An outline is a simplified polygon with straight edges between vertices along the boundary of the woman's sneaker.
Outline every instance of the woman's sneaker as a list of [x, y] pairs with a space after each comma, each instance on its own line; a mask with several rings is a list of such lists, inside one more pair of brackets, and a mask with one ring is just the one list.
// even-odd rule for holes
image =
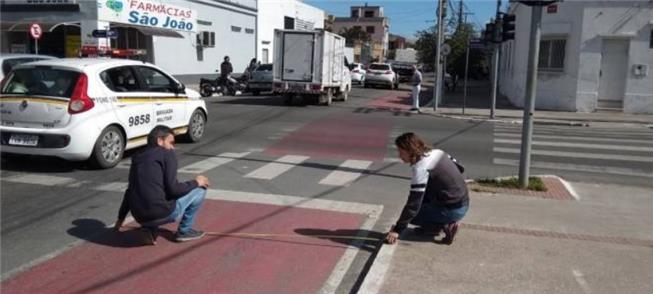
[[456, 222], [452, 222], [445, 226], [444, 229], [445, 236], [442, 240], [443, 243], [448, 245], [452, 244], [453, 241], [456, 234], [457, 233], [459, 224]]
[[205, 236], [205, 232], [198, 230], [190, 229], [189, 231], [182, 233], [178, 231], [175, 236], [175, 241], [179, 242], [183, 242], [203, 238], [201, 237]]

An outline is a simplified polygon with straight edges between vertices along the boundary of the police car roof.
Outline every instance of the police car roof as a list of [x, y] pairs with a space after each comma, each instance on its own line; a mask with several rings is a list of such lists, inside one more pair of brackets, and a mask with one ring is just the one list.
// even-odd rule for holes
[[81, 70], [99, 67], [104, 67], [108, 65], [114, 66], [127, 65], [142, 65], [143, 61], [139, 61], [124, 59], [96, 58], [64, 58], [62, 59], [58, 59], [44, 60], [32, 62], [17, 66], [18, 67], [49, 66], [53, 66], [73, 68], [79, 69]]
[[52, 56], [46, 55], [28, 54], [18, 53], [0, 53], [0, 60], [18, 58], [38, 58], [51, 59], [55, 59], [57, 58]]

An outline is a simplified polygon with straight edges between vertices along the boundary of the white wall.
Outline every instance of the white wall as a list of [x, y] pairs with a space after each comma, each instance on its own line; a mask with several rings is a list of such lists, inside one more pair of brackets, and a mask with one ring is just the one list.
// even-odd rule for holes
[[[650, 33], [653, 28], [653, 2], [631, 1], [602, 1], [569, 1], [558, 3], [558, 13], [549, 15], [544, 7], [542, 22], [542, 40], [549, 37], [566, 36], [566, 48], [563, 73], [549, 73], [539, 72], [536, 102], [536, 109], [544, 109], [589, 112], [594, 111], [597, 106], [602, 42], [603, 36], [609, 35], [613, 37], [626, 38], [630, 40], [628, 73], [624, 103], [624, 112], [639, 113], [653, 113], [653, 49], [649, 48]], [[502, 57], [500, 78], [500, 90], [513, 104], [522, 107], [524, 103], [527, 68], [528, 49], [531, 8], [521, 5], [515, 5], [511, 13], [516, 14], [516, 36], [514, 41], [502, 45]], [[643, 78], [637, 78], [632, 73], [632, 64], [646, 64], [649, 68], [649, 75]]]
[[[626, 79], [626, 92], [624, 98], [624, 112], [633, 113], [653, 113], [653, 49], [649, 48], [649, 43], [653, 26], [653, 2], [625, 1], [621, 4], [611, 3], [590, 3], [586, 5], [583, 18], [584, 29], [581, 40], [583, 45], [580, 56], [583, 66], [578, 82], [579, 88], [579, 106], [588, 108], [597, 101], [599, 85], [599, 78], [598, 73], [601, 66], [601, 57], [602, 39], [607, 38], [618, 38], [630, 41], [628, 56], [628, 73]], [[646, 64], [650, 70], [647, 77], [638, 77], [633, 74], [632, 68], [634, 64]]]
[[[218, 2], [213, 6], [183, 1], [174, 5], [189, 7], [198, 11], [198, 21], [211, 22], [210, 26], [198, 23], [198, 31], [215, 31], [215, 47], [205, 47], [198, 51], [196, 44], [196, 34], [190, 33], [183, 33], [184, 39], [165, 37], [153, 37], [154, 57], [154, 63], [176, 75], [203, 74], [214, 74], [226, 54], [230, 57], [235, 73], [243, 72], [250, 59], [255, 56], [256, 28], [256, 12], [254, 11], [226, 5]], [[233, 32], [231, 26], [241, 27], [241, 32]], [[245, 29], [253, 29], [253, 33], [247, 33]]]
[[319, 29], [324, 28], [324, 23], [325, 15], [324, 11], [296, 0], [260, 0], [258, 3], [258, 31], [257, 42], [258, 46], [257, 59], [261, 61], [263, 49], [269, 49], [269, 62], [273, 61], [273, 51], [274, 29], [284, 29], [284, 17], [290, 17], [314, 23], [314, 28]]

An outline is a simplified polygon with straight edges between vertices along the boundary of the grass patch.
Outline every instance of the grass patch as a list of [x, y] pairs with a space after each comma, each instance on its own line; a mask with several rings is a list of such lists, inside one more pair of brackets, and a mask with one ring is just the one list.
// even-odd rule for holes
[[[509, 178], [505, 179], [481, 179], [476, 181], [479, 185], [483, 186], [487, 186], [501, 188], [521, 189], [521, 187], [518, 178]], [[528, 190], [546, 192], [547, 188], [541, 179], [537, 177], [530, 177], [527, 189]]]

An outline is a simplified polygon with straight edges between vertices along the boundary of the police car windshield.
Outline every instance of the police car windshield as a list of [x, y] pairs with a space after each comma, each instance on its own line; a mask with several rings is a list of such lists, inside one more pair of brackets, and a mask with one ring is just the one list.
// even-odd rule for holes
[[23, 68], [12, 71], [0, 92], [3, 94], [37, 95], [44, 96], [49, 96], [70, 98], [78, 78], [80, 74], [77, 72], [59, 69], [54, 69], [50, 67], [36, 67], [32, 68]]

